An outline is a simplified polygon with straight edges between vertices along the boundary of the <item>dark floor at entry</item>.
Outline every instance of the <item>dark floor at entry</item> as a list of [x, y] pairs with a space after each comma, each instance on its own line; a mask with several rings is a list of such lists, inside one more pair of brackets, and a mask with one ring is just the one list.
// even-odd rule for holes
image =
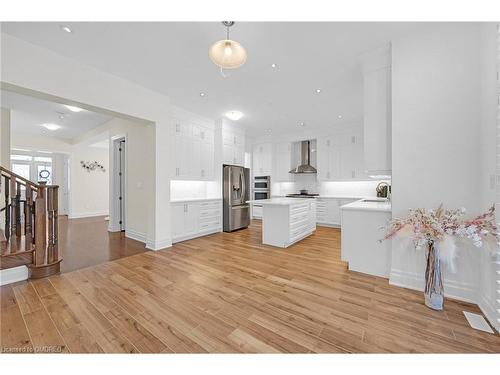
[[67, 216], [59, 216], [59, 248], [62, 254], [63, 260], [61, 267], [61, 272], [67, 272], [103, 263], [110, 260], [118, 259], [132, 255], [141, 253], [146, 251], [144, 243], [130, 239], [125, 237], [125, 232], [108, 232], [108, 222], [104, 216], [76, 219], [68, 219]]

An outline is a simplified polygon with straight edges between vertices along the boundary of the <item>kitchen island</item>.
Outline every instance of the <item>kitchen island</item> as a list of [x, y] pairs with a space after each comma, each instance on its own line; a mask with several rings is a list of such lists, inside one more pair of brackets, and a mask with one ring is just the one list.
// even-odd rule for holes
[[315, 199], [305, 198], [270, 198], [272, 199], [254, 200], [246, 202], [248, 203], [257, 203], [262, 206], [262, 243], [269, 245], [284, 248], [288, 247], [310, 235], [316, 230], [316, 204]]

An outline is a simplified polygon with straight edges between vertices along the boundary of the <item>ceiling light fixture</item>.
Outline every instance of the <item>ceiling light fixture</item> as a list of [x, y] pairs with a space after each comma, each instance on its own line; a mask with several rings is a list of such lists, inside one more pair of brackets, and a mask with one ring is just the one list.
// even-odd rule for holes
[[273, 63], [271, 65], [272, 68], [276, 68], [277, 66], [277, 64]]
[[243, 117], [245, 115], [241, 112], [236, 110], [234, 110], [226, 112], [225, 116], [231, 120], [236, 121], [237, 121]]
[[205, 97], [206, 94], [204, 92], [200, 92], [199, 96], [200, 94], [200, 97]]
[[338, 119], [342, 119], [342, 115], [338, 115]]
[[67, 33], [72, 33], [72, 28], [71, 30], [68, 26], [62, 25], [60, 26], [61, 30], [62, 30]]
[[67, 108], [71, 111], [76, 113], [79, 112], [83, 111], [83, 109], [78, 107], [69, 105], [65, 105], [66, 109]]
[[56, 124], [50, 123], [46, 123], [41, 125], [42, 126], [49, 130], [54, 131], [62, 127]]
[[299, 126], [304, 127], [306, 125], [305, 122], [299, 122]]
[[315, 91], [317, 92], [315, 93], [321, 93], [321, 89], [319, 88], [318, 87]]
[[209, 48], [209, 56], [213, 63], [223, 69], [234, 69], [239, 67], [244, 64], [247, 58], [247, 54], [245, 50], [241, 45], [241, 44], [233, 40], [229, 39], [229, 28], [234, 25], [235, 21], [223, 21], [222, 23], [226, 28], [226, 39], [217, 41]]

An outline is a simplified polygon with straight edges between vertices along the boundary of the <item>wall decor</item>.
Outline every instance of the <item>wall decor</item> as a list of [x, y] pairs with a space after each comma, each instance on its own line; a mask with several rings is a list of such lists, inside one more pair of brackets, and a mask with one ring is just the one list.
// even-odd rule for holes
[[444, 301], [444, 289], [442, 280], [441, 263], [447, 266], [451, 272], [455, 272], [454, 259], [456, 255], [456, 249], [455, 238], [458, 237], [470, 239], [475, 247], [482, 247], [486, 240], [498, 241], [500, 237], [495, 224], [494, 205], [485, 213], [472, 219], [464, 219], [465, 208], [449, 210], [444, 209], [441, 204], [438, 209], [410, 209], [407, 218], [394, 218], [388, 223], [384, 240], [393, 238], [396, 234], [405, 235], [412, 238], [416, 249], [426, 248], [427, 261], [425, 275], [425, 305], [434, 310], [442, 310]]
[[103, 165], [102, 165], [96, 161], [92, 162], [87, 162], [81, 161], [81, 166], [89, 173], [92, 171], [100, 171], [104, 172], [106, 171]]

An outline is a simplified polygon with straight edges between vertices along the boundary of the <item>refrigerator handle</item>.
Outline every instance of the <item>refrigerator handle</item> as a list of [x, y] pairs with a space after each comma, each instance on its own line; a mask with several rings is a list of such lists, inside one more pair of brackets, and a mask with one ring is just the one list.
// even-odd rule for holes
[[246, 190], [247, 188], [245, 178], [244, 169], [242, 169], [240, 173], [241, 178], [242, 194], [242, 203], [246, 203]]

